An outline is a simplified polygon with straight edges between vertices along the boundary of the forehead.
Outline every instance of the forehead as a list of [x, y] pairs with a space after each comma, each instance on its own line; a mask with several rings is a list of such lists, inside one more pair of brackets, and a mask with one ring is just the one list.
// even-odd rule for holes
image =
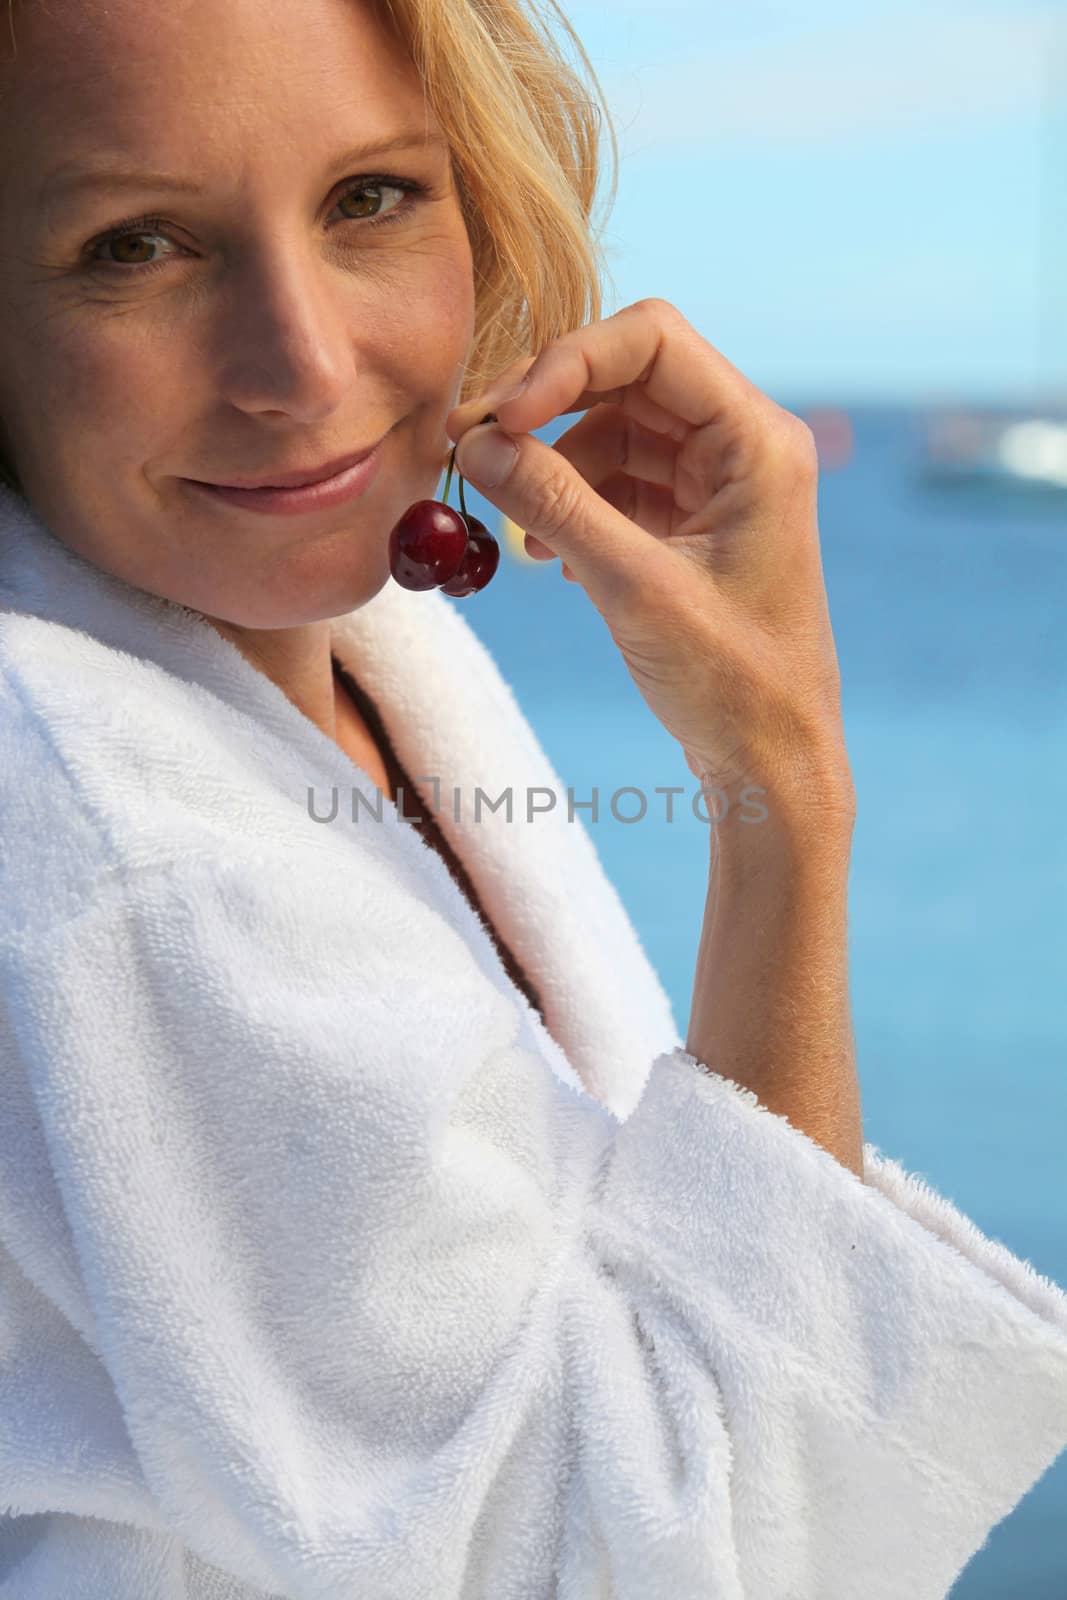
[[416, 69], [364, 0], [48, 0], [44, 6], [33, 0], [15, 10], [15, 47], [8, 39], [0, 75], [0, 138], [6, 153], [6, 177], [31, 182], [85, 154], [143, 168], [184, 169], [194, 175], [207, 165], [238, 174], [249, 160], [315, 157], [319, 147], [331, 153], [340, 140], [358, 144], [415, 124], [437, 133]]

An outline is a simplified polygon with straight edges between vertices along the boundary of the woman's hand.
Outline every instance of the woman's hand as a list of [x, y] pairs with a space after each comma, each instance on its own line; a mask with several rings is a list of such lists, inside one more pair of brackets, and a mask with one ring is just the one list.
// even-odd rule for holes
[[[525, 532], [530, 555], [562, 558], [564, 575], [580, 585], [603, 617], [648, 707], [680, 744], [693, 775], [718, 785], [795, 782], [813, 798], [811, 785], [850, 808], [851, 781], [841, 719], [840, 679], [823, 578], [817, 522], [818, 457], [811, 429], [752, 385], [666, 301], [649, 298], [557, 339], [537, 356], [516, 362], [485, 394], [452, 411], [446, 422], [460, 472]], [[551, 447], [529, 434], [562, 413], [587, 413]], [[494, 442], [506, 446], [499, 472], [488, 468], [483, 449]], [[502, 398], [524, 377], [527, 385], [515, 399]], [[501, 426], [479, 425], [488, 411]]]

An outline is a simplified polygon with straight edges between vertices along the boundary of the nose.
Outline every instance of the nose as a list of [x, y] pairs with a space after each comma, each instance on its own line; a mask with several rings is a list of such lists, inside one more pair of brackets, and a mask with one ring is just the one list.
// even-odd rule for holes
[[279, 247], [261, 252], [234, 273], [223, 300], [216, 331], [218, 382], [222, 394], [235, 408], [266, 418], [315, 423], [338, 408], [352, 384], [356, 344], [351, 333], [357, 316], [351, 284], [347, 295], [341, 291], [338, 275], [313, 258], [310, 251]]

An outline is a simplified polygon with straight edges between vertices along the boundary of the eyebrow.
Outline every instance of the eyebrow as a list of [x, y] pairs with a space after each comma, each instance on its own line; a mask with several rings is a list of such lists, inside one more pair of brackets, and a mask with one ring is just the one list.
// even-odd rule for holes
[[[203, 187], [198, 181], [167, 173], [137, 171], [103, 164], [68, 162], [53, 170], [44, 179], [38, 193], [39, 200], [67, 197], [76, 192], [120, 188], [150, 189], [184, 193], [196, 193]], [[410, 127], [385, 138], [347, 150], [330, 165], [332, 170], [363, 163], [380, 156], [421, 146], [429, 150], [448, 149], [446, 138], [428, 133], [424, 127]]]

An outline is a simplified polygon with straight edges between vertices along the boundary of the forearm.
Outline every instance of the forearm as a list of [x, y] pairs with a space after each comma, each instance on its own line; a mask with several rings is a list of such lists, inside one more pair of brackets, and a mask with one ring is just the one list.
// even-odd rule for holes
[[767, 792], [763, 802], [771, 814], [765, 821], [748, 822], [730, 813], [718, 824], [697, 961], [686, 1049], [704, 1066], [752, 1090], [769, 1110], [786, 1118], [862, 1178], [862, 1124], [848, 983], [847, 894], [852, 831], [848, 800], [833, 788], [809, 794], [805, 806]]

